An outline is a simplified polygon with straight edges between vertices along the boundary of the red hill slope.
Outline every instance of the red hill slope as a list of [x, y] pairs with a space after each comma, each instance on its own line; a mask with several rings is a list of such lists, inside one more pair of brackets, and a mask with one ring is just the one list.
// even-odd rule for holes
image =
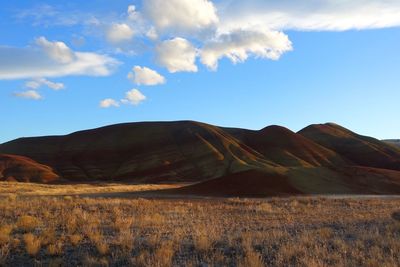
[[14, 155], [0, 154], [0, 180], [7, 181], [35, 182], [39, 182], [44, 183], [57, 181], [60, 177], [54, 173], [51, 167], [40, 164], [28, 158], [21, 156]]

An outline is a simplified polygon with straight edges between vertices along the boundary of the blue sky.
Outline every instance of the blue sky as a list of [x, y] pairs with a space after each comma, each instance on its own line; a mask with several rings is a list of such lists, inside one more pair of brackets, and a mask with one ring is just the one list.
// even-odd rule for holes
[[380, 1], [343, 1], [338, 6], [332, 1], [222, 1], [191, 0], [105, 1], [34, 1], [9, 1], [0, 5], [0, 108], [1, 142], [24, 136], [64, 134], [79, 130], [123, 122], [178, 120], [196, 120], [218, 125], [258, 129], [276, 123], [296, 131], [312, 123], [335, 122], [362, 134], [382, 138], [400, 138], [400, 77], [399, 73], [400, 65], [400, 4], [395, 1], [386, 1], [384, 6]]

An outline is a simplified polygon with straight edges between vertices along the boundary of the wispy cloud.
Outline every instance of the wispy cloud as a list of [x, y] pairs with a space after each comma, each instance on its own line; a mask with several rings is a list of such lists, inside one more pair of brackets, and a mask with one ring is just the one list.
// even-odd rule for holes
[[63, 26], [90, 25], [96, 25], [99, 21], [95, 15], [79, 10], [80, 9], [67, 10], [64, 8], [58, 6], [47, 4], [37, 4], [30, 7], [18, 10], [14, 14], [14, 16], [17, 20], [31, 23], [34, 26], [42, 26], [46, 27], [57, 26]]
[[272, 0], [224, 0], [217, 3], [221, 22], [219, 25], [219, 31], [229, 31], [233, 29], [242, 28], [266, 27], [277, 30], [297, 30], [338, 31], [342, 31], [354, 29], [360, 30], [365, 29], [382, 28], [400, 26], [400, 2], [396, 0], [353, 0], [349, 1], [327, 0], [282, 0], [278, 1]]
[[59, 77], [73, 75], [104, 76], [110, 75], [119, 62], [113, 58], [108, 56], [91, 52], [77, 52], [73, 51], [62, 42], [53, 42], [49, 41], [43, 37], [37, 39], [38, 46], [23, 48], [0, 46], [0, 79], [22, 79], [44, 77]]
[[51, 89], [56, 90], [60, 90], [65, 88], [65, 86], [63, 83], [55, 82], [49, 80], [44, 78], [37, 78], [26, 82], [25, 85], [25, 87], [32, 89], [38, 89], [43, 86], [46, 86]]
[[26, 90], [28, 91], [18, 92], [14, 93], [14, 96], [21, 98], [36, 100], [38, 100], [42, 99], [42, 97], [37, 91], [33, 90]]

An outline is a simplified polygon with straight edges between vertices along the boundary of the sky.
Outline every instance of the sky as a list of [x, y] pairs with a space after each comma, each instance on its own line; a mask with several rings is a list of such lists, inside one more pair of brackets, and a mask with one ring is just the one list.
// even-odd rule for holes
[[56, 135], [123, 122], [194, 120], [222, 126], [260, 129], [268, 125], [277, 124], [296, 131], [312, 123], [335, 122], [356, 132], [381, 139], [400, 138], [400, 52], [400, 2], [396, 0], [247, 0], [152, 0], [134, 1], [116, 0], [58, 1], [16, 0], [1, 2], [0, 7], [0, 138], [0, 143], [24, 136]]

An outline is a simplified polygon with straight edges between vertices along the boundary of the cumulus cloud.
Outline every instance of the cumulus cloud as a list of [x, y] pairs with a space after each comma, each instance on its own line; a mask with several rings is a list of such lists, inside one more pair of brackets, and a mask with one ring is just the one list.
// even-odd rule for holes
[[123, 99], [121, 99], [121, 103], [126, 104], [134, 105], [138, 105], [145, 100], [146, 100], [146, 96], [141, 93], [138, 89], [133, 89], [127, 92], [126, 91], [125, 98]]
[[37, 91], [33, 90], [26, 90], [28, 91], [18, 92], [14, 93], [14, 96], [21, 98], [36, 100], [38, 100], [42, 99], [42, 97]]
[[292, 50], [292, 45], [287, 35], [281, 32], [275, 31], [251, 31], [239, 30], [227, 34], [223, 34], [219, 36], [214, 40], [206, 44], [200, 53], [201, 62], [211, 69], [215, 70], [218, 65], [218, 60], [223, 57], [227, 57], [234, 63], [243, 62], [250, 56], [275, 60], [279, 59], [282, 54], [288, 51]]
[[231, 29], [244, 28], [250, 29], [262, 25], [271, 29], [282, 30], [292, 29], [295, 30], [317, 30], [340, 31], [354, 29], [366, 29], [391, 27], [400, 25], [400, 2], [397, 0], [356, 0], [348, 1], [326, 0], [322, 1], [304, 0], [300, 1], [288, 0], [282, 0], [278, 1], [272, 0], [232, 0], [228, 1], [220, 1], [218, 4], [219, 14], [222, 22], [219, 26], [221, 31], [230, 31]]
[[156, 59], [159, 64], [167, 68], [169, 72], [173, 73], [178, 72], [197, 72], [198, 69], [195, 63], [196, 58], [197, 54], [197, 50], [187, 39], [177, 37], [173, 39], [165, 41], [159, 44], [156, 48]]
[[151, 69], [146, 67], [134, 66], [133, 71], [128, 74], [128, 79], [129, 79], [133, 82], [138, 85], [145, 85], [150, 86], [154, 85], [163, 84], [166, 82], [166, 79], [161, 75], [155, 71]]
[[124, 23], [118, 24], [119, 23], [115, 23], [109, 27], [106, 34], [106, 37], [109, 42], [117, 44], [120, 43], [128, 41], [132, 39], [134, 35], [134, 31], [132, 30], [130, 26]]
[[100, 102], [99, 106], [102, 108], [118, 107], [120, 106], [119, 102], [113, 99], [109, 98], [108, 98], [106, 99], [105, 99], [101, 101]]
[[[52, 22], [40, 25], [56, 25], [59, 17], [72, 17], [74, 22], [105, 32], [105, 36], [109, 42], [117, 47], [115, 51], [131, 54], [150, 49], [159, 65], [167, 68], [169, 72], [197, 72], [196, 60], [198, 56], [200, 61], [210, 69], [217, 70], [219, 59], [227, 58], [234, 63], [243, 62], [250, 57], [277, 60], [283, 54], [291, 50], [293, 45], [283, 31], [290, 30], [345, 31], [343, 30], [380, 28], [400, 26], [400, 2], [396, 0], [355, 0], [349, 1], [327, 0], [245, 0], [144, 0], [140, 5], [140, 11], [135, 5], [128, 5], [124, 15], [102, 16], [102, 20], [91, 14], [82, 16], [82, 12], [74, 17], [71, 10], [60, 10], [51, 6], [37, 6], [35, 10], [25, 10], [18, 15], [19, 19], [25, 19]], [[69, 75], [109, 75], [118, 61], [108, 56], [92, 53], [75, 52], [62, 42], [53, 42], [41, 37], [36, 40], [36, 46], [26, 48], [0, 47], [0, 79], [11, 79], [41, 77], [53, 77]], [[137, 84], [149, 85], [161, 83], [160, 76], [153, 82], [154, 72], [151, 78], [141, 78], [132, 71], [130, 78]], [[138, 41], [129, 42], [134, 36]]]
[[59, 77], [73, 75], [106, 76], [110, 75], [119, 62], [112, 57], [91, 52], [76, 52], [72, 50], [62, 42], [51, 42], [43, 37], [37, 39], [37, 46], [24, 48], [0, 46], [0, 79], [25, 79], [45, 77]]
[[100, 102], [99, 106], [102, 108], [119, 107], [121, 103], [122, 104], [131, 105], [137, 106], [138, 105], [145, 100], [146, 100], [146, 96], [141, 93], [138, 89], [133, 89], [125, 93], [125, 97], [119, 101], [116, 100], [111, 98], [108, 98], [101, 101]]
[[149, 18], [157, 28], [159, 31], [168, 30], [189, 32], [203, 29], [214, 25], [218, 22], [218, 18], [214, 4], [210, 1], [206, 0], [147, 0], [142, 2], [145, 16]]
[[43, 86], [46, 86], [51, 89], [56, 90], [60, 90], [65, 88], [65, 85], [62, 83], [53, 82], [44, 78], [37, 78], [30, 81], [28, 81], [25, 83], [25, 87], [32, 89], [37, 89]]

